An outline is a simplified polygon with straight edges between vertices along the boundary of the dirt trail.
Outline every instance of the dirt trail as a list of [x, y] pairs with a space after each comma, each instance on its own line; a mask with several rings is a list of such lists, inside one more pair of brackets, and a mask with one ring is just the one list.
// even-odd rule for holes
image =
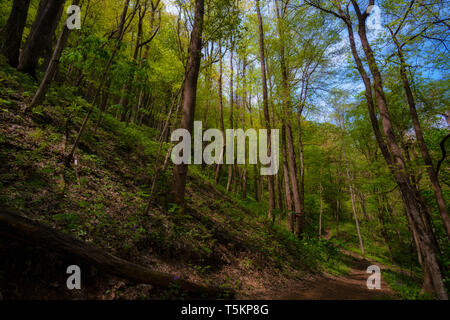
[[259, 299], [301, 300], [363, 300], [386, 299], [396, 299], [395, 295], [383, 278], [383, 271], [381, 279], [381, 289], [368, 290], [366, 282], [370, 274], [366, 273], [367, 267], [373, 264], [376, 264], [383, 270], [384, 266], [374, 263], [356, 255], [357, 254], [348, 255], [350, 271], [348, 275], [336, 276], [325, 274], [308, 279], [294, 282], [288, 286], [267, 292], [262, 295], [254, 298]]

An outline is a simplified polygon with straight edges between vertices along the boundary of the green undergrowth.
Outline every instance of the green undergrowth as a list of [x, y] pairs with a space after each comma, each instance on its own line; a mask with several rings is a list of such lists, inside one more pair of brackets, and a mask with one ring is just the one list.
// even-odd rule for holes
[[406, 300], [428, 300], [434, 298], [429, 294], [421, 293], [421, 282], [419, 279], [415, 279], [401, 272], [397, 272], [390, 270], [383, 270], [383, 276], [386, 281], [389, 285], [396, 293], [401, 299]]

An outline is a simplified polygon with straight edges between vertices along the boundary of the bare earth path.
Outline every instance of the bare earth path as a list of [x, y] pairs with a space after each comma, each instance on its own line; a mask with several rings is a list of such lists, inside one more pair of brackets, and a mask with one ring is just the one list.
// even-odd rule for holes
[[[254, 298], [259, 299], [301, 300], [363, 300], [386, 299], [396, 299], [395, 295], [383, 278], [383, 271], [386, 267], [376, 263], [371, 262], [353, 253], [348, 256], [350, 269], [348, 275], [336, 276], [325, 274], [312, 277], [313, 278], [293, 282], [287, 286], [278, 289], [272, 290]], [[366, 283], [370, 274], [366, 273], [367, 267], [374, 264], [378, 265], [382, 271], [381, 289], [368, 289]]]

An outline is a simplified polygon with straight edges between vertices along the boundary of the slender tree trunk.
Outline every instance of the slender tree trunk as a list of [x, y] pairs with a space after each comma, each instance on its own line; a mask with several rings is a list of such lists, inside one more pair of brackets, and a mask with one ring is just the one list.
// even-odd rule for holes
[[[245, 107], [247, 103], [247, 91], [246, 66], [247, 64], [246, 57], [244, 57], [243, 64], [242, 76], [243, 82], [244, 91], [241, 106], [241, 114], [242, 118], [241, 120], [242, 128], [244, 131], [245, 127]], [[248, 158], [246, 157], [244, 165], [242, 184], [242, 196], [244, 200], [247, 198], [247, 160]]]
[[25, 44], [19, 58], [18, 70], [29, 74], [35, 77], [35, 71], [39, 58], [48, 44], [52, 39], [63, 9], [65, 1], [59, 0], [41, 0], [36, 16]]
[[98, 128], [101, 124], [103, 117], [104, 112], [107, 110], [108, 101], [110, 93], [109, 88], [110, 90], [110, 87], [111, 81], [109, 81], [105, 89], [102, 90], [102, 93], [100, 103], [100, 113], [96, 124], [94, 130], [94, 135], [96, 135]]
[[[181, 128], [185, 129], [192, 133], [193, 127], [196, 100], [197, 86], [201, 57], [202, 35], [203, 27], [204, 5], [204, 0], [195, 0], [195, 12], [193, 30], [192, 28], [189, 52], [188, 71], [187, 71], [185, 83], [184, 96], [181, 124]], [[188, 167], [187, 163], [174, 166], [171, 192], [175, 202], [180, 205], [184, 205], [184, 197]]]
[[170, 110], [165, 122], [164, 127], [158, 140], [159, 144], [158, 151], [157, 150], [156, 160], [154, 168], [154, 173], [148, 202], [144, 211], [144, 215], [148, 215], [151, 206], [154, 201], [153, 197], [156, 189], [156, 182], [158, 181], [160, 173], [165, 171], [167, 167], [167, 163], [171, 153], [172, 149], [172, 144], [166, 154], [165, 160], [162, 166], [159, 164], [162, 147], [168, 132], [173, 110], [175, 103], [177, 104], [175, 115], [172, 122], [171, 126], [174, 127], [178, 117], [182, 101], [182, 97], [184, 88], [186, 73], [179, 89], [173, 98], [171, 105]]
[[[265, 60], [264, 34], [263, 27], [262, 16], [261, 16], [259, 0], [256, 0], [256, 7], [258, 19], [259, 33], [260, 58], [261, 64], [262, 85], [263, 93], [263, 98], [264, 112], [265, 124], [267, 128], [267, 142], [269, 153], [271, 148], [271, 130], [269, 113], [268, 102], [267, 83], [266, 79]], [[273, 223], [275, 218], [273, 214], [274, 204], [274, 180], [272, 175], [269, 175], [267, 180], [268, 180], [269, 206], [268, 211], [268, 215], [269, 220]]]
[[323, 191], [322, 180], [322, 165], [320, 169], [319, 180], [319, 200], [320, 204], [319, 215], [319, 239], [321, 239], [322, 235], [322, 224], [323, 206], [323, 199], [322, 195]]
[[304, 226], [304, 211], [302, 203], [302, 199], [299, 188], [299, 184], [297, 176], [297, 169], [295, 152], [290, 119], [291, 113], [291, 100], [288, 79], [288, 68], [286, 64], [284, 42], [284, 31], [283, 22], [278, 2], [276, 2], [277, 10], [278, 31], [280, 40], [280, 60], [282, 79], [283, 99], [284, 121], [284, 126], [286, 131], [286, 135], [288, 156], [288, 167], [295, 214], [294, 219], [295, 223], [296, 235], [301, 239]]
[[[267, 75], [269, 86], [269, 96], [271, 115], [271, 127], [274, 128], [275, 126], [275, 110], [273, 94], [273, 86], [272, 82], [271, 69], [269, 64], [269, 60], [267, 60]], [[282, 196], [280, 190], [279, 176], [277, 173], [274, 177], [274, 192], [275, 196], [274, 203], [275, 208], [280, 210], [281, 212], [282, 200]]]
[[355, 198], [355, 194], [353, 188], [352, 182], [349, 170], [349, 167], [345, 151], [344, 152], [345, 161], [347, 177], [349, 182], [349, 189], [351, 197], [352, 209], [355, 221], [355, 222], [357, 233], [359, 240], [360, 247], [362, 255], [364, 255], [364, 248], [363, 241], [360, 229], [358, 217], [356, 210]]
[[[214, 43], [211, 43], [211, 50], [209, 53], [209, 45], [206, 46], [206, 48], [205, 52], [207, 56], [208, 66], [206, 69], [205, 74], [205, 80], [207, 89], [207, 93], [209, 97], [212, 93], [211, 91], [212, 85], [212, 61], [213, 57]], [[209, 98], [206, 102], [206, 110], [205, 110], [203, 123], [206, 128], [208, 128], [208, 122], [209, 112], [211, 108], [211, 102]], [[202, 147], [202, 153], [205, 148], [208, 142], [204, 141], [203, 140]], [[206, 170], [206, 164], [203, 160], [202, 165], [202, 170]]]
[[300, 219], [297, 220], [297, 224], [301, 221], [300, 225], [297, 225], [297, 232], [301, 233], [304, 227], [305, 212], [304, 197], [304, 154], [302, 138], [301, 119], [301, 108], [300, 108], [297, 115], [298, 129], [299, 154], [300, 159], [299, 186], [299, 190], [300, 212]]
[[[234, 72], [233, 65], [233, 39], [231, 39], [230, 50], [230, 119], [230, 129], [233, 129], [233, 118], [234, 100], [233, 79]], [[228, 165], [228, 176], [226, 189], [228, 193], [230, 191], [231, 185], [233, 178], [233, 164], [229, 164], [231, 165]], [[231, 145], [234, 146], [234, 143]]]
[[382, 234], [385, 241], [387, 247], [390, 260], [393, 261], [392, 253], [391, 252], [390, 243], [388, 235], [386, 228], [385, 221], [383, 213], [383, 211], [386, 212], [388, 211], [384, 211], [384, 205], [382, 205], [383, 201], [379, 199], [378, 195], [377, 198], [377, 204], [378, 208], [377, 209], [378, 215], [378, 219], [381, 225], [382, 229]]
[[7, 23], [4, 29], [4, 36], [1, 49], [1, 53], [6, 57], [8, 63], [13, 67], [17, 67], [19, 60], [20, 48], [22, 40], [23, 31], [26, 23], [30, 1], [31, 0], [14, 0], [11, 12], [8, 19]]
[[219, 40], [219, 74], [218, 85], [219, 107], [220, 121], [220, 125], [222, 133], [222, 145], [221, 152], [218, 163], [217, 164], [215, 174], [215, 180], [216, 184], [219, 182], [221, 165], [223, 161], [225, 148], [225, 129], [224, 124], [223, 107], [222, 84], [222, 75], [223, 71], [222, 62], [222, 51], [221, 40]]
[[[60, 57], [63, 50], [66, 44], [69, 34], [70, 30], [64, 25], [60, 34], [49, 63], [46, 70], [43, 78], [38, 89], [33, 98], [31, 104], [25, 109], [32, 108], [42, 103], [53, 79], [58, 67]], [[78, 5], [79, 0], [74, 0], [72, 5]]]
[[336, 206], [336, 214], [335, 219], [336, 217], [336, 239], [338, 238], [339, 234], [339, 223], [340, 217], [341, 203], [340, 199], [341, 189], [341, 173], [339, 165], [339, 163], [338, 162], [337, 172], [337, 176], [336, 183], [337, 187]]
[[392, 36], [397, 47], [398, 54], [400, 61], [400, 72], [409, 107], [414, 129], [424, 163], [425, 163], [427, 172], [433, 189], [438, 207], [448, 238], [450, 239], [450, 219], [439, 181], [435, 170], [423, 135], [422, 130], [416, 108], [416, 104], [407, 75], [406, 68], [406, 63], [404, 57], [402, 48], [395, 35], [391, 32]]
[[365, 219], [369, 220], [371, 218], [368, 215], [365, 204], [365, 202], [364, 198], [359, 189], [355, 186], [355, 191], [361, 206], [362, 211]]
[[292, 193], [290, 187], [290, 182], [287, 157], [286, 134], [285, 125], [283, 125], [282, 130], [282, 144], [283, 166], [284, 182], [285, 188], [285, 192], [286, 206], [288, 214], [288, 222], [289, 230], [293, 233], [296, 231], [294, 226], [295, 222], [295, 217], [293, 211]]
[[[259, 175], [258, 164], [254, 164], [253, 167], [254, 185], [253, 187], [255, 199], [258, 203], [260, 201], [259, 194], [259, 182], [258, 180], [260, 176]], [[249, 114], [250, 112], [249, 118], [250, 116], [250, 127], [253, 127], [253, 120], [251, 98], [252, 98], [251, 93], [248, 98]], [[256, 155], [255, 153], [255, 157], [256, 159]], [[255, 152], [256, 154], [256, 149]]]
[[[361, 253], [364, 255], [364, 246], [359, 224], [359, 221], [356, 209], [356, 198], [355, 191], [353, 185], [352, 176], [350, 173], [349, 162], [346, 151], [345, 152], [344, 139], [344, 135], [342, 138], [342, 143], [341, 147], [343, 158], [344, 156], [344, 161], [346, 172], [347, 177], [349, 185], [349, 189], [351, 198], [353, 217], [354, 215], [355, 224], [359, 241]], [[339, 122], [344, 133], [346, 132], [346, 129], [343, 116], [340, 116]]]

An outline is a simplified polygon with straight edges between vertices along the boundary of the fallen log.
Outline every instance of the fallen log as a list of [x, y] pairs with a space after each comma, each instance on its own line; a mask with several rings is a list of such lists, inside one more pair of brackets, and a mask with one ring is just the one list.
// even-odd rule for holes
[[204, 285], [181, 279], [169, 274], [151, 270], [145, 267], [138, 265], [117, 257], [85, 242], [17, 214], [10, 209], [0, 208], [0, 235], [15, 239], [22, 242], [26, 242], [44, 247], [50, 250], [72, 255], [89, 264], [95, 266], [104, 272], [137, 283], [141, 283], [150, 284], [159, 287], [165, 287], [176, 286], [189, 293], [203, 294], [210, 298], [229, 298], [234, 297], [235, 292], [231, 289]]

